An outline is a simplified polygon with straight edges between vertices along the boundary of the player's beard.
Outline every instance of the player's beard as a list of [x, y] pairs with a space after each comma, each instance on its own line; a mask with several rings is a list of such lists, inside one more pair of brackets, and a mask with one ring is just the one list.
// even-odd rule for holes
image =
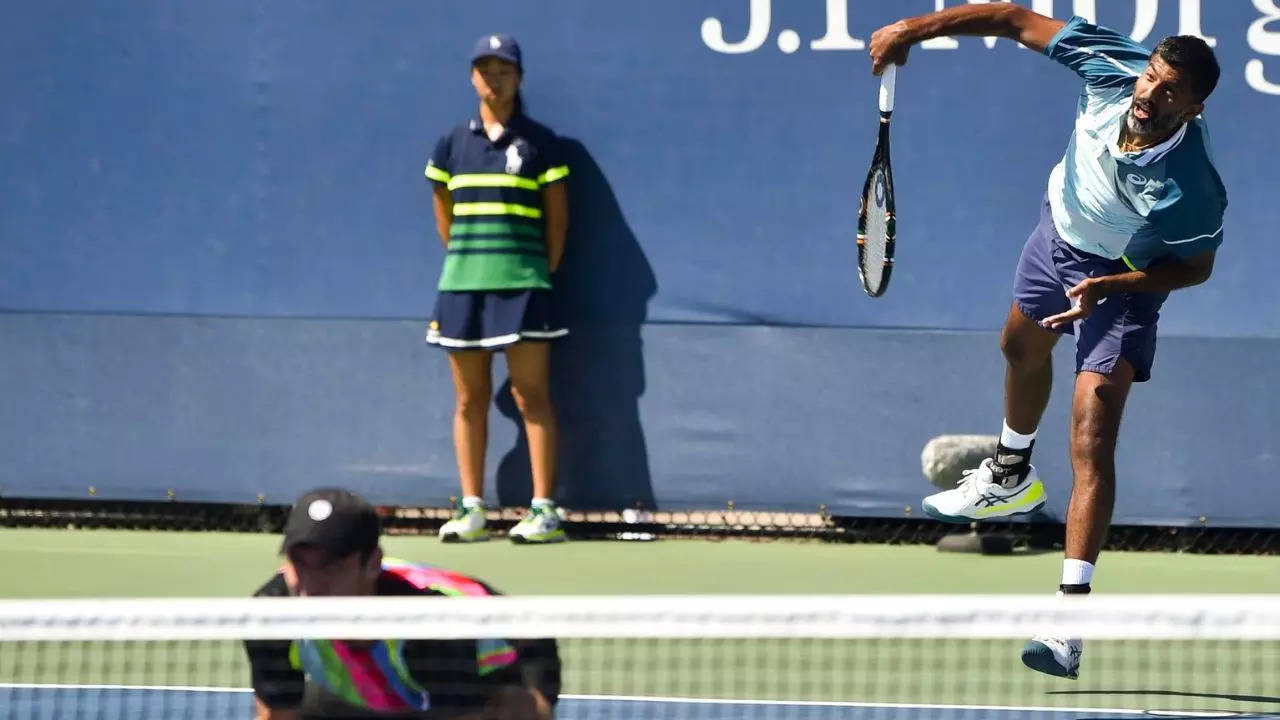
[[1126, 113], [1125, 120], [1127, 129], [1131, 134], [1141, 137], [1149, 137], [1161, 135], [1171, 132], [1176, 126], [1178, 118], [1173, 115], [1160, 115], [1151, 106], [1145, 106], [1149, 116], [1145, 119], [1140, 119], [1134, 115], [1134, 103]]

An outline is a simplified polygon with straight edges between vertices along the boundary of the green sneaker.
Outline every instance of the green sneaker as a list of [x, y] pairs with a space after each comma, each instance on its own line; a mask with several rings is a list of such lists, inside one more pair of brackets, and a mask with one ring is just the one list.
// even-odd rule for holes
[[489, 540], [489, 534], [486, 528], [485, 510], [482, 505], [468, 508], [459, 504], [453, 517], [442, 526], [439, 531], [439, 536], [442, 542], [449, 543], [465, 543]]
[[516, 524], [510, 531], [508, 535], [511, 541], [518, 544], [542, 544], [563, 542], [567, 540], [566, 534], [561, 526], [560, 518], [554, 506], [534, 506], [527, 515]]

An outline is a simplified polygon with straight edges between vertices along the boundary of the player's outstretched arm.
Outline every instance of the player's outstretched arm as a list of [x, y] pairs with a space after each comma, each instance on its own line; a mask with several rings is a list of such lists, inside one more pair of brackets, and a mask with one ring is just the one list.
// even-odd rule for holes
[[877, 30], [872, 36], [870, 46], [873, 73], [879, 75], [888, 64], [905, 65], [910, 47], [919, 42], [943, 35], [996, 36], [1009, 38], [1041, 53], [1065, 23], [1010, 3], [990, 3], [975, 5], [963, 5], [916, 17], [904, 19]]

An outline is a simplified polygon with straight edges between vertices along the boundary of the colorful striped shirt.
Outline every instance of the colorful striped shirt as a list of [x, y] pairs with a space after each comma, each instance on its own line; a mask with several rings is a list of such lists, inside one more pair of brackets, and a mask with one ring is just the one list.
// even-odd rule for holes
[[[293, 706], [302, 700], [301, 681], [319, 686], [348, 706], [382, 712], [425, 711], [435, 704], [450, 707], [482, 703], [486, 679], [518, 662], [517, 650], [507, 640], [486, 638], [466, 641], [406, 640], [399, 639], [357, 643], [334, 640], [305, 639], [279, 645], [268, 643], [247, 643], [254, 672], [254, 692], [269, 705]], [[475, 579], [443, 569], [385, 557], [378, 585], [378, 595], [410, 595], [487, 596], [497, 592]], [[288, 594], [282, 575], [278, 575], [258, 592], [259, 596]], [[298, 681], [291, 681], [287, 674], [298, 675]]]

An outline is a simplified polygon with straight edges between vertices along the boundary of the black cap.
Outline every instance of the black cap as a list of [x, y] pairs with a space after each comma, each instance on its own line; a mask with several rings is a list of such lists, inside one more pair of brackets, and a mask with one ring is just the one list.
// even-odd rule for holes
[[312, 545], [320, 548], [332, 557], [342, 557], [354, 552], [370, 553], [379, 545], [380, 523], [376, 509], [355, 493], [339, 488], [321, 488], [306, 493], [296, 501], [286, 522], [281, 552], [285, 553], [300, 545]]

